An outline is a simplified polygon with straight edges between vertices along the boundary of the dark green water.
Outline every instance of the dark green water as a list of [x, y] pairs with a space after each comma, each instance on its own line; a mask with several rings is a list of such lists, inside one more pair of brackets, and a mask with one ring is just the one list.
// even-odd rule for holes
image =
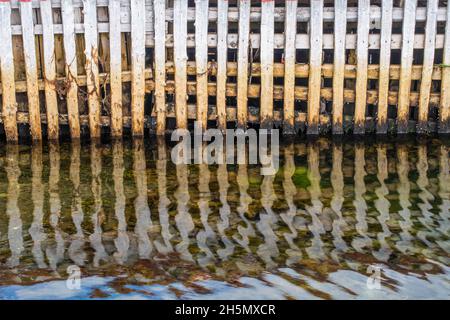
[[[170, 159], [170, 147], [161, 141], [134, 141], [96, 145], [67, 144], [38, 146], [1, 146], [0, 151], [0, 298], [80, 299], [91, 298], [178, 299], [281, 299], [450, 298], [450, 164], [449, 160], [450, 142], [431, 138], [426, 140], [375, 142], [334, 142], [325, 139], [288, 143], [280, 149], [280, 169], [275, 176], [261, 176], [258, 165], [174, 165]], [[79, 266], [81, 273], [81, 289], [72, 291], [65, 285], [70, 266]], [[380, 287], [367, 286], [368, 279], [375, 279], [373, 269], [380, 268]]]

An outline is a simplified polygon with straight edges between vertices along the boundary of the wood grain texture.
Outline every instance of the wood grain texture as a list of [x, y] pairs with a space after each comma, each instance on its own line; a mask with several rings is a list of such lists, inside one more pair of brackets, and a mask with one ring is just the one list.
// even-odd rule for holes
[[165, 17], [166, 5], [165, 0], [154, 0], [154, 7], [155, 39], [155, 58], [154, 62], [155, 76], [155, 105], [157, 116], [156, 131], [158, 135], [164, 135], [166, 128], [166, 98], [165, 94], [166, 74], [166, 69], [165, 65], [166, 61], [166, 47], [165, 43], [166, 33], [166, 26]]
[[445, 32], [445, 43], [443, 55], [442, 70], [441, 95], [440, 104], [439, 133], [450, 133], [450, 1], [447, 5], [447, 20]]
[[367, 87], [368, 49], [370, 16], [369, 17], [370, 7], [370, 0], [360, 0], [358, 3], [358, 20], [357, 43], [357, 66], [356, 89], [355, 111], [354, 116], [354, 134], [365, 134], [366, 101]]
[[429, 128], [428, 127], [429, 102], [430, 98], [430, 93], [432, 82], [432, 76], [434, 64], [435, 48], [435, 41], [437, 30], [437, 18], [438, 0], [429, 0], [427, 6], [427, 20], [425, 30], [425, 46], [423, 58], [423, 66], [419, 100], [418, 116], [417, 133], [427, 133]]
[[417, 3], [417, 0], [405, 0], [404, 7], [404, 15], [402, 35], [403, 35], [402, 40], [401, 66], [399, 86], [399, 93], [397, 118], [397, 125], [398, 123], [397, 132], [400, 133], [408, 133], [408, 125], [410, 110], [409, 96], [411, 88], [411, 72], [413, 60], [414, 39], [415, 27], [415, 15]]
[[227, 124], [226, 113], [226, 94], [227, 72], [228, 48], [227, 44], [228, 30], [228, 0], [218, 0], [218, 6], [217, 35], [217, 73], [216, 77], [217, 81], [216, 99], [217, 117], [217, 126], [220, 131], [225, 132]]
[[334, 134], [343, 134], [343, 116], [344, 94], [345, 57], [345, 37], [347, 26], [347, 20], [346, 16], [347, 12], [347, 0], [337, 0], [335, 3], [335, 15], [334, 30], [336, 31], [334, 34], [335, 38], [334, 47], [334, 57], [333, 80], [333, 104], [332, 108], [333, 116], [333, 125], [332, 129]]
[[271, 129], [273, 125], [273, 86], [274, 82], [273, 75], [274, 53], [274, 16], [275, 2], [272, 0], [266, 0], [261, 3], [262, 14], [261, 23], [261, 47], [260, 51], [261, 67], [261, 87], [260, 110], [260, 127], [263, 129]]
[[0, 25], [2, 26], [0, 29], [0, 41], [2, 45], [2, 52], [0, 56], [1, 88], [2, 86], [2, 116], [7, 142], [14, 142], [18, 140], [18, 134], [16, 116], [17, 111], [14, 64], [12, 43], [11, 24], [11, 7], [9, 2], [0, 2]]
[[251, 0], [239, 0], [239, 22], [238, 51], [237, 55], [238, 69], [237, 85], [238, 89], [237, 104], [237, 124], [238, 128], [244, 129], [247, 127], [248, 109], [247, 93], [248, 89], [248, 76], [249, 52], [250, 18], [250, 14]]
[[382, 5], [381, 35], [380, 52], [379, 81], [379, 94], [377, 116], [377, 134], [386, 134], [388, 127], [388, 101], [390, 73], [391, 48], [392, 28], [392, 18], [393, 0], [383, 0]]
[[56, 84], [56, 67], [55, 44], [53, 28], [53, 15], [50, 1], [40, 1], [40, 9], [43, 31], [43, 44], [44, 70], [45, 96], [47, 120], [47, 126], [48, 138], [51, 140], [57, 140], [59, 137], [59, 123]]
[[320, 97], [321, 81], [321, 73], [323, 41], [322, 42], [323, 28], [323, 0], [311, 0], [311, 19], [309, 27], [310, 33], [310, 41], [311, 45], [310, 52], [310, 63], [308, 89], [308, 107], [307, 111], [308, 115], [308, 123], [307, 132], [308, 134], [317, 135], [319, 132], [319, 117], [321, 105]]
[[122, 37], [121, 32], [120, 9], [120, 0], [109, 0], [109, 22], [110, 30], [109, 28], [110, 66], [110, 84], [111, 106], [111, 135], [114, 137], [121, 137], [123, 133], [123, 122], [122, 99], [123, 101], [122, 92], [122, 68], [121, 45]]
[[284, 117], [283, 122], [283, 132], [286, 134], [295, 134], [295, 85], [296, 53], [295, 43], [297, 31], [297, 8], [298, 4], [296, 0], [288, 0], [285, 4], [286, 15], [285, 20], [285, 39], [284, 62], [285, 66], [284, 73], [284, 109], [283, 113]]
[[208, 81], [208, 43], [207, 39], [208, 33], [208, 14], [209, 0], [196, 0], [195, 3], [196, 11], [195, 34], [196, 47], [195, 54], [197, 73], [196, 77], [197, 81], [197, 120], [198, 124], [204, 132], [207, 128], [208, 104], [208, 95], [207, 91]]
[[22, 30], [23, 50], [26, 74], [29, 120], [31, 137], [34, 140], [41, 140], [42, 138], [39, 96], [38, 81], [37, 68], [36, 51], [35, 42], [32, 6], [31, 2], [20, 2], [20, 11]]
[[101, 133], [99, 119], [101, 114], [100, 95], [99, 67], [98, 64], [98, 42], [97, 19], [97, 15], [96, 0], [83, 0], [84, 25], [85, 29], [84, 37], [85, 41], [85, 69], [86, 73], [89, 115], [89, 122], [90, 136], [95, 139], [100, 137]]
[[78, 86], [77, 81], [78, 71], [75, 40], [74, 21], [74, 11], [72, 3], [72, 0], [61, 0], [61, 8], [63, 27], [63, 38], [65, 58], [65, 71], [66, 75], [65, 82], [67, 89], [66, 97], [67, 101], [67, 108], [68, 112], [70, 133], [72, 139], [80, 139], [80, 133], [79, 109], [78, 100]]
[[175, 75], [175, 97], [177, 118], [176, 118], [177, 128], [183, 129], [187, 129], [187, 49], [187, 2], [183, 0], [174, 0], [174, 11], [178, 13], [174, 17], [174, 53]]
[[133, 136], [140, 137], [144, 135], [144, 110], [145, 88], [145, 31], [143, 27], [145, 24], [145, 0], [131, 0], [131, 17], [132, 21], [131, 36], [131, 73], [132, 77], [131, 90], [132, 90], [131, 97], [132, 131]]

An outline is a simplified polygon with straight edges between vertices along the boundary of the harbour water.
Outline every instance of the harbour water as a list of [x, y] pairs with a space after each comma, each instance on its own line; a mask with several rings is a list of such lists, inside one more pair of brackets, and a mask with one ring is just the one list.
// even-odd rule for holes
[[[335, 141], [326, 139], [285, 141], [280, 148], [280, 168], [275, 176], [261, 176], [259, 165], [176, 165], [171, 162], [169, 142], [153, 139], [95, 143], [68, 143], [41, 145], [5, 145], [0, 147], [0, 299], [343, 299], [411, 299], [450, 298], [450, 141], [431, 138], [378, 141]], [[79, 281], [76, 289], [69, 285], [75, 275]]]

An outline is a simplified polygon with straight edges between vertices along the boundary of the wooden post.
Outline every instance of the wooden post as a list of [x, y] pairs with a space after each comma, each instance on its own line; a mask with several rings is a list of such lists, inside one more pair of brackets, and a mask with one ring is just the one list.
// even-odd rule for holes
[[145, 0], [131, 0], [131, 69], [132, 67], [131, 73], [132, 81], [131, 85], [132, 95], [132, 134], [136, 137], [141, 137], [144, 133], [144, 109], [145, 87]]
[[429, 0], [427, 4], [427, 19], [425, 31], [425, 35], [424, 52], [422, 68], [422, 75], [420, 89], [417, 131], [419, 133], [428, 133], [428, 117], [429, 111], [430, 93], [432, 81], [432, 76], [434, 64], [435, 46], [437, 27], [437, 15], [439, 0]]
[[402, 39], [401, 62], [400, 79], [399, 83], [398, 102], [397, 122], [398, 124], [398, 133], [407, 133], [408, 129], [409, 117], [411, 78], [412, 65], [413, 61], [414, 36], [415, 32], [416, 8], [417, 4], [417, 0], [405, 0], [404, 7]]
[[226, 94], [227, 72], [227, 56], [228, 44], [227, 40], [228, 36], [228, 0], [218, 0], [217, 7], [218, 12], [217, 29], [217, 73], [216, 77], [217, 81], [216, 95], [217, 123], [218, 129], [225, 133], [227, 124], [226, 111]]
[[196, 94], [197, 104], [197, 120], [200, 124], [203, 131], [207, 130], [208, 100], [208, 14], [209, 0], [195, 0], [195, 54], [197, 74], [196, 73], [197, 85], [197, 90]]
[[286, 0], [285, 7], [286, 12], [285, 17], [285, 35], [284, 58], [285, 67], [284, 80], [284, 95], [283, 132], [286, 134], [295, 134], [295, 75], [296, 53], [297, 16], [297, 12], [298, 0]]
[[88, 96], [89, 116], [89, 125], [91, 138], [99, 138], [101, 133], [100, 126], [100, 89], [98, 63], [98, 42], [97, 19], [97, 11], [96, 0], [83, 0], [84, 25], [85, 29], [84, 35], [85, 41], [85, 58], [86, 80]]
[[174, 24], [173, 28], [174, 38], [174, 53], [175, 75], [175, 96], [176, 120], [177, 128], [183, 129], [187, 129], [187, 52], [187, 11], [188, 3], [184, 0], [174, 0]]
[[337, 0], [335, 4], [334, 39], [334, 56], [333, 79], [333, 117], [332, 128], [333, 134], [343, 134], [343, 115], [344, 93], [345, 54], [345, 52], [347, 21], [347, 0]]
[[248, 85], [248, 57], [249, 43], [250, 21], [250, 16], [251, 0], [239, 0], [239, 19], [238, 42], [238, 65], [237, 88], [237, 124], [238, 128], [244, 129], [247, 127], [248, 111], [247, 103]]
[[323, 41], [322, 37], [323, 31], [323, 0], [311, 0], [310, 6], [310, 23], [309, 27], [310, 33], [310, 55], [309, 78], [308, 89], [307, 134], [317, 135], [319, 132], [319, 120], [320, 100], [321, 78], [322, 51]]
[[74, 17], [74, 12], [72, 0], [61, 0], [61, 9], [63, 25], [63, 39], [66, 64], [65, 68], [66, 74], [67, 98], [68, 119], [69, 123], [71, 138], [74, 139], [80, 139], [80, 133], [79, 111], [78, 102], [78, 86], [76, 79], [78, 73], [75, 42]]
[[121, 31], [120, 8], [120, 0], [109, 0], [109, 19], [110, 63], [110, 84], [111, 106], [111, 135], [114, 137], [121, 137], [123, 132], [122, 103], [122, 68], [121, 45]]
[[390, 63], [391, 55], [392, 14], [393, 6], [393, 0], [383, 0], [382, 5], [380, 52], [380, 60], [379, 83], [378, 97], [377, 118], [377, 134], [386, 134], [388, 127], [388, 104], [389, 82]]
[[164, 135], [166, 128], [166, 101], [165, 97], [166, 73], [165, 67], [166, 57], [166, 23], [165, 19], [166, 7], [165, 0], [155, 0], [154, 4], [155, 40], [155, 47], [154, 51], [155, 61], [155, 103], [157, 118], [156, 131], [158, 135]]
[[448, 2], [447, 7], [446, 21], [446, 25], [443, 58], [442, 65], [441, 92], [440, 102], [439, 133], [450, 133], [450, 2]]
[[38, 80], [37, 71], [37, 64], [35, 46], [34, 26], [32, 9], [32, 5], [31, 1], [26, 2], [20, 1], [20, 10], [22, 30], [24, 57], [26, 72], [27, 93], [28, 101], [29, 120], [31, 136], [33, 140], [41, 140], [42, 138], [40, 112]]
[[367, 98], [367, 87], [368, 53], [369, 32], [370, 20], [370, 0], [358, 0], [358, 19], [357, 42], [357, 74], [355, 91], [355, 104], [354, 127], [354, 134], [365, 134], [365, 122]]
[[1, 1], [0, 4], [0, 42], [1, 44], [0, 65], [2, 92], [2, 113], [4, 128], [5, 128], [6, 138], [8, 142], [13, 142], [18, 140], [18, 134], [16, 118], [17, 109], [15, 80], [14, 73], [14, 66], [12, 42], [11, 23], [11, 11], [10, 2]]
[[47, 120], [48, 134], [48, 138], [51, 140], [57, 140], [59, 137], [59, 125], [56, 86], [56, 63], [53, 24], [53, 14], [51, 5], [51, 1], [40, 1], [40, 9], [42, 21], [43, 33], [44, 68], [44, 73], [45, 79], [44, 78], [45, 95]]
[[273, 125], [273, 74], [274, 52], [274, 16], [275, 2], [272, 0], [265, 0], [261, 2], [262, 15], [261, 20], [261, 41], [260, 45], [261, 67], [261, 89], [260, 112], [260, 127], [263, 129], [271, 129]]

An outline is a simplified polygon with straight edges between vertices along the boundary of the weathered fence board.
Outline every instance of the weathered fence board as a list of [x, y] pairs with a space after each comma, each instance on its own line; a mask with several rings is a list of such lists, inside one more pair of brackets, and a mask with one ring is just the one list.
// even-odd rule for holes
[[335, 17], [334, 28], [335, 32], [334, 51], [333, 86], [333, 134], [343, 134], [343, 117], [344, 95], [344, 85], [345, 63], [345, 37], [347, 25], [347, 20], [346, 16], [347, 12], [347, 0], [337, 0], [335, 4]]
[[250, 26], [250, 16], [251, 0], [239, 0], [239, 30], [237, 59], [238, 61], [238, 69], [237, 84], [238, 88], [237, 105], [238, 128], [245, 129], [247, 125], [248, 113], [248, 103], [247, 99], [248, 83], [248, 61]]
[[86, 79], [88, 100], [89, 116], [89, 126], [91, 138], [100, 138], [100, 88], [98, 58], [98, 42], [97, 17], [96, 0], [83, 0], [83, 7], [85, 31], [84, 35], [85, 43], [85, 59]]
[[432, 82], [432, 75], [434, 63], [435, 49], [435, 39], [437, 30], [437, 16], [438, 0], [428, 0], [427, 20], [425, 30], [425, 45], [423, 61], [423, 68], [420, 89], [417, 133], [428, 133], [428, 125], [429, 103], [430, 93]]
[[260, 48], [261, 64], [261, 81], [260, 124], [262, 129], [269, 129], [272, 127], [273, 119], [273, 74], [274, 52], [274, 12], [275, 4], [273, 0], [266, 0], [261, 2], [262, 15], [261, 24], [261, 44]]
[[20, 13], [22, 30], [24, 59], [26, 72], [27, 93], [30, 130], [31, 134], [33, 140], [41, 140], [42, 135], [41, 128], [39, 97], [37, 66], [35, 41], [34, 32], [33, 16], [31, 2], [26, 2], [20, 1]]
[[9, 2], [0, 2], [0, 21], [1, 25], [0, 32], [0, 41], [2, 44], [2, 51], [0, 55], [0, 60], [2, 92], [2, 118], [6, 135], [6, 139], [9, 141], [17, 141], [18, 135], [16, 120], [17, 105], [16, 102], [16, 92], [14, 74], [14, 67], [11, 30], [11, 8]]
[[404, 15], [402, 37], [401, 71], [399, 86], [399, 94], [398, 109], [397, 113], [398, 117], [398, 133], [407, 133], [408, 129], [408, 124], [410, 113], [409, 95], [411, 86], [411, 71], [413, 59], [415, 20], [415, 15], [417, 3], [417, 0], [405, 0], [404, 7]]
[[125, 127], [131, 127], [132, 135], [143, 136], [146, 127], [160, 135], [175, 128], [188, 128], [193, 120], [198, 120], [203, 130], [207, 128], [208, 121], [215, 121], [218, 128], [223, 131], [233, 122], [238, 129], [256, 123], [262, 128], [283, 127], [284, 133], [295, 133], [299, 129], [311, 135], [330, 130], [335, 134], [375, 132], [382, 134], [389, 132], [450, 133], [450, 56], [449, 7], [436, 0], [426, 2], [382, 0], [378, 2], [345, 0], [334, 1], [314, 0], [307, 2], [292, 0], [281, 2], [270, 0], [258, 2], [243, 0], [232, 2], [224, 0], [169, 1], [161, 0], [74, 0], [22, 1], [0, 1], [2, 54], [0, 60], [1, 121], [7, 141], [18, 140], [18, 126], [29, 124], [32, 139], [40, 140], [43, 133], [41, 123], [46, 124], [48, 139], [57, 139], [63, 131], [59, 127], [68, 125], [72, 139], [78, 139], [82, 132], [89, 132], [92, 138], [100, 137], [102, 127], [109, 126], [112, 137], [122, 137]]
[[358, 3], [358, 16], [357, 49], [357, 67], [355, 108], [354, 123], [355, 123], [354, 130], [354, 134], [361, 134], [365, 133], [365, 126], [367, 83], [368, 52], [369, 25], [370, 21], [369, 12], [370, 4], [370, 0], [360, 0]]
[[114, 137], [118, 137], [122, 136], [123, 128], [122, 93], [122, 68], [121, 45], [122, 38], [120, 28], [120, 0], [110, 0], [109, 5], [109, 23], [110, 27], [109, 31], [110, 51], [110, 88], [111, 96], [110, 100], [111, 110], [111, 135]]
[[310, 134], [319, 134], [319, 117], [321, 105], [320, 97], [321, 81], [322, 50], [323, 44], [322, 36], [323, 34], [323, 0], [311, 0], [311, 19], [309, 25], [311, 46], [309, 56], [310, 54], [309, 62], [310, 60], [308, 91], [308, 127], [307, 132]]
[[59, 138], [59, 130], [58, 111], [56, 85], [56, 69], [55, 46], [53, 27], [53, 15], [50, 1], [41, 1], [40, 6], [40, 10], [43, 28], [43, 36], [44, 68], [45, 80], [44, 78], [45, 88], [45, 95], [48, 135], [49, 139], [56, 140]]
[[297, 22], [296, 13], [298, 4], [296, 0], [287, 0], [285, 5], [286, 7], [285, 30], [285, 43], [284, 62], [285, 66], [284, 75], [284, 111], [283, 109], [284, 121], [283, 128], [285, 134], [291, 134], [295, 133], [295, 91], [295, 72], [296, 56], [295, 41], [297, 30]]
[[65, 69], [66, 77], [65, 82], [67, 93], [66, 95], [69, 125], [72, 139], [80, 138], [79, 106], [78, 101], [78, 86], [77, 82], [78, 70], [76, 52], [74, 24], [74, 9], [72, 6], [72, 0], [61, 0], [61, 9], [63, 25], [64, 39], [65, 65]]
[[208, 85], [208, 48], [207, 44], [208, 26], [208, 12], [209, 0], [196, 0], [195, 3], [196, 12], [195, 31], [196, 36], [195, 39], [196, 42], [195, 55], [197, 74], [196, 78], [197, 82], [197, 93], [196, 97], [197, 101], [197, 119], [203, 131], [207, 129], [208, 99], [207, 87]]
[[187, 2], [183, 0], [174, 0], [174, 9], [178, 14], [175, 15], [173, 28], [174, 36], [174, 51], [175, 77], [175, 89], [176, 117], [177, 127], [181, 129], [187, 129], [187, 80], [187, 24]]
[[155, 0], [154, 4], [155, 38], [155, 61], [154, 65], [155, 71], [155, 106], [157, 117], [156, 131], [158, 135], [164, 134], [166, 127], [166, 95], [165, 91], [166, 73], [165, 63], [166, 61], [166, 49], [165, 44], [166, 30], [165, 13], [166, 7], [165, 0]]
[[131, 85], [132, 97], [131, 105], [132, 123], [132, 131], [134, 136], [143, 136], [144, 132], [144, 109], [145, 87], [145, 78], [144, 74], [145, 68], [145, 33], [143, 27], [145, 24], [145, 0], [131, 0], [131, 17], [132, 21], [131, 28], [131, 67], [132, 65], [131, 73], [132, 81]]
[[226, 109], [227, 105], [226, 100], [227, 66], [227, 59], [228, 50], [227, 46], [228, 28], [228, 12], [229, 8], [228, 4], [228, 0], [218, 0], [217, 35], [217, 73], [216, 77], [217, 81], [216, 96], [217, 118], [217, 126], [223, 133], [226, 129], [227, 124], [226, 113]]
[[450, 22], [450, 2], [448, 2], [447, 7], [447, 22], [445, 32], [445, 44], [443, 53], [442, 70], [441, 97], [440, 104], [440, 115], [439, 132], [444, 133], [450, 133]]
[[379, 87], [378, 109], [377, 115], [378, 119], [377, 124], [377, 133], [382, 134], [386, 134], [388, 129], [388, 105], [389, 83], [391, 53], [391, 46], [390, 48], [392, 33], [392, 16], [393, 0], [385, 0], [382, 4], [381, 36], [380, 51]]

